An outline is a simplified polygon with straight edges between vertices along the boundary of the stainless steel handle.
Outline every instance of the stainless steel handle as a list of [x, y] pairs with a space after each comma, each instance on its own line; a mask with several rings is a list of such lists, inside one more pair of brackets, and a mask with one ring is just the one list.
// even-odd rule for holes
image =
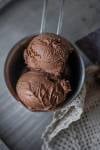
[[[60, 0], [59, 4], [60, 6], [59, 12], [59, 16], [57, 28], [57, 32], [55, 33], [60, 34], [61, 34], [62, 30], [63, 19], [64, 17], [64, 6], [65, 0]], [[40, 33], [41, 33], [45, 32], [46, 24], [47, 11], [48, 1], [49, 0], [43, 0], [43, 6], [42, 17], [41, 22]]]
[[42, 15], [41, 24], [40, 33], [41, 33], [45, 32], [46, 22], [47, 10], [48, 0], [43, 0], [43, 8]]
[[60, 0], [60, 10], [58, 23], [57, 30], [57, 34], [61, 34], [62, 30], [63, 21], [64, 15], [64, 6], [65, 0]]

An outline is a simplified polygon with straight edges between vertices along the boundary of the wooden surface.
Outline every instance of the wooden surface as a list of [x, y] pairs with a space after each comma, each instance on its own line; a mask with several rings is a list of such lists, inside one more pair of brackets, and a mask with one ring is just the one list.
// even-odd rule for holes
[[[40, 138], [42, 133], [46, 126], [50, 121], [52, 117], [52, 113], [34, 113], [30, 112], [18, 103], [15, 100], [10, 94], [7, 89], [4, 81], [3, 74], [4, 63], [7, 55], [11, 47], [19, 40], [27, 35], [39, 32], [40, 26], [41, 16], [42, 4], [42, 0], [31, 0], [27, 1], [25, 0], [21, 0], [14, 3], [0, 13], [0, 68], [0, 123], [0, 136], [8, 146], [12, 150], [39, 150], [41, 146], [41, 142], [42, 142]], [[66, 37], [73, 42], [74, 42], [95, 30], [100, 28], [100, 0], [74, 0], [76, 1], [70, 0], [66, 0], [64, 12], [64, 17], [63, 30], [62, 35]], [[54, 0], [50, 0], [48, 10], [47, 31], [52, 32], [56, 32], [56, 28], [58, 19], [58, 11], [59, 5], [58, 0]], [[54, 6], [54, 1], [56, 2]], [[86, 62], [86, 57], [85, 60]]]
[[5, 144], [3, 140], [0, 139], [0, 150], [9, 150], [9, 149], [6, 144]]
[[0, 10], [5, 7], [11, 2], [15, 0], [0, 0]]

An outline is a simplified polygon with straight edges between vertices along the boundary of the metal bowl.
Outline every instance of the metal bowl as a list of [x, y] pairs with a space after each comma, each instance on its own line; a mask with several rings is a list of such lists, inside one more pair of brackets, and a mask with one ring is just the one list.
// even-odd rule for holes
[[[23, 55], [24, 50], [28, 45], [32, 38], [36, 36], [37, 35], [31, 35], [33, 36], [26, 37], [17, 43], [10, 51], [8, 55], [5, 63], [4, 72], [5, 81], [8, 88], [10, 92], [16, 100], [20, 101], [20, 100], [16, 92], [16, 85], [17, 81], [21, 74], [25, 66]], [[71, 71], [72, 76], [71, 79], [72, 91], [66, 99], [64, 104], [67, 103], [71, 102], [79, 93], [81, 89], [84, 82], [85, 73], [84, 64], [81, 56], [79, 52], [76, 47], [76, 50], [73, 51], [69, 58], [69, 63]], [[61, 107], [63, 106], [60, 106], [57, 108]]]

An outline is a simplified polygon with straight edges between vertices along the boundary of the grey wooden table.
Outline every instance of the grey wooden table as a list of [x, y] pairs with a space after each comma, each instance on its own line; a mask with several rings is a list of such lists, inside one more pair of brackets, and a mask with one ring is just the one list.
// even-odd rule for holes
[[[0, 13], [0, 69], [0, 136], [2, 140], [8, 145], [9, 149], [14, 150], [39, 150], [42, 142], [40, 137], [45, 128], [50, 121], [52, 117], [52, 113], [34, 113], [30, 112], [18, 103], [15, 100], [10, 94], [7, 89], [4, 80], [3, 73], [4, 63], [7, 55], [12, 46], [19, 40], [27, 35], [39, 32], [40, 28], [41, 17], [42, 7], [42, 0], [19, 0], [21, 1], [16, 1], [7, 7], [2, 11]], [[64, 12], [64, 18], [62, 35], [69, 39], [70, 41], [74, 42], [91, 32], [96, 30], [96, 29], [100, 28], [100, 0], [74, 0], [76, 1], [70, 0], [66, 0]], [[59, 0], [50, 0], [48, 9], [47, 30], [49, 32], [56, 32], [58, 17]]]

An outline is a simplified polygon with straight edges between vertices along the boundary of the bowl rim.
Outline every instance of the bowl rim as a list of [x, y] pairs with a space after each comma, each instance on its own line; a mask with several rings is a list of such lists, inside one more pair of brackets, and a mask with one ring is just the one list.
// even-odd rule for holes
[[[10, 58], [12, 54], [13, 56], [13, 50], [17, 47], [18, 47], [19, 44], [22, 44], [23, 41], [26, 41], [24, 40], [30, 38], [31, 41], [31, 38], [39, 34], [33, 34], [29, 36], [26, 36], [17, 42], [9, 51], [6, 57], [6, 59], [4, 65], [4, 79], [8, 90], [11, 95], [15, 98], [17, 102], [19, 102], [25, 106], [25, 107], [29, 109], [28, 107], [27, 107], [20, 101], [18, 96], [16, 95], [18, 94], [14, 94], [17, 92], [13, 92], [14, 90], [11, 85], [11, 84], [9, 80], [9, 78], [7, 74], [7, 68], [9, 67], [7, 67], [9, 63], [8, 64], [9, 60], [9, 56]], [[81, 71], [80, 80], [78, 86], [76, 90], [67, 100], [68, 101], [65, 101], [64, 105], [67, 105], [71, 103], [79, 94], [83, 86], [85, 78], [85, 67], [83, 59], [80, 53], [79, 47], [78, 49], [76, 46], [77, 45], [74, 45], [76, 54], [77, 54], [78, 58], [80, 62], [81, 67]], [[56, 110], [63, 107], [63, 104], [61, 107], [59, 105], [56, 109]], [[41, 112], [43, 111], [39, 111], [37, 112]], [[32, 111], [31, 109], [30, 111]], [[50, 111], [51, 113], [51, 110]]]

